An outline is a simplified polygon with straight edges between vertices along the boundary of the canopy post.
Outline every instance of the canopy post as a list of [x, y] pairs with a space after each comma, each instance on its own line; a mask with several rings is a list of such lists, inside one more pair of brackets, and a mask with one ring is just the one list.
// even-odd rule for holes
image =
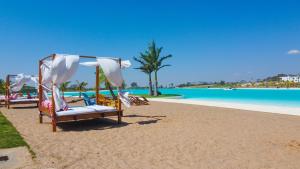
[[[122, 107], [121, 106], [122, 104], [121, 103], [120, 96], [117, 97], [118, 105], [118, 110], [121, 111]], [[120, 67], [121, 69], [121, 58], [118, 59]], [[123, 116], [123, 112], [122, 111], [120, 116]], [[123, 83], [124, 83], [124, 82], [123, 81]], [[122, 89], [122, 86], [121, 87]]]
[[113, 89], [107, 79], [106, 80], [106, 84], [108, 88], [109, 89], [112, 96], [115, 101], [117, 98], [114, 93], [113, 90]]
[[10, 77], [11, 76], [7, 75], [6, 80], [6, 105], [8, 109], [10, 108], [9, 104], [10, 94], [9, 88], [10, 84]]
[[[56, 117], [55, 104], [54, 95], [54, 91], [53, 87], [54, 85], [52, 81], [52, 96], [51, 100], [52, 104], [51, 113], [52, 111], [51, 115], [52, 121], [52, 128], [53, 132], [56, 132]], [[56, 55], [57, 54], [53, 54], [52, 56], [52, 60], [54, 60]]]
[[39, 60], [39, 68], [38, 73], [39, 71], [38, 87], [38, 93], [39, 101], [38, 105], [39, 111], [39, 122], [42, 123], [43, 121], [43, 119], [41, 109], [41, 105], [43, 101], [42, 95], [43, 93], [42, 83], [42, 79], [41, 68], [42, 62], [43, 61]]
[[55, 104], [54, 97], [53, 93], [54, 95], [53, 87], [53, 83], [52, 85], [52, 94], [51, 103], [52, 101], [51, 113], [52, 127], [53, 132], [57, 131], [56, 130], [56, 119]]
[[96, 66], [96, 83], [95, 88], [96, 100], [96, 104], [99, 104], [99, 66]]

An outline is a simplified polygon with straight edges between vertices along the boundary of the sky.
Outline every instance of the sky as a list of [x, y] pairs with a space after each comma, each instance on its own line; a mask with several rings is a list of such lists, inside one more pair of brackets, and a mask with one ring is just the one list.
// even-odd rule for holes
[[[218, 81], [223, 80], [228, 81], [253, 80], [281, 73], [300, 73], [300, 14], [299, 9], [300, 1], [292, 0], [242, 0], [226, 0], [196, 1], [186, 0], [182, 1], [136, 0], [112, 0], [108, 1], [74, 0], [67, 0], [61, 1], [57, 0], [41, 1], [28, 0], [24, 1], [6, 0], [0, 0], [0, 78], [4, 79], [7, 74], [15, 74], [19, 73], [32, 74], [38, 74], [38, 60], [53, 53], [77, 54], [82, 55], [119, 57], [131, 60], [133, 66], [124, 72], [124, 76], [126, 83], [136, 82], [140, 85], [147, 85], [147, 76], [134, 68], [139, 66], [132, 58], [147, 49], [149, 43], [154, 39], [158, 46], [163, 46], [162, 56], [169, 54], [174, 56], [165, 62], [173, 66], [162, 69], [158, 74], [159, 83], [165, 85], [171, 83], [177, 84], [186, 82], [209, 81]], [[90, 68], [79, 68], [72, 80], [88, 81], [90, 84], [94, 83], [94, 71]]]

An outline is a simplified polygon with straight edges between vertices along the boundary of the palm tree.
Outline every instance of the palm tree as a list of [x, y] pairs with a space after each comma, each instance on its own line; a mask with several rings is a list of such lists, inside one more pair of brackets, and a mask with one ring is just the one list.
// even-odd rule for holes
[[99, 82], [100, 84], [104, 82], [106, 82], [106, 80], [107, 80], [105, 76], [102, 68], [100, 66], [99, 68]]
[[76, 80], [77, 84], [77, 90], [79, 91], [79, 95], [80, 99], [81, 97], [82, 92], [86, 90], [86, 85], [87, 87], [88, 83], [83, 81], [84, 82], [78, 82], [80, 81]]
[[69, 81], [65, 82], [60, 85], [60, 90], [62, 91], [62, 95], [64, 98], [64, 93], [67, 89], [69, 85], [69, 84], [72, 82]]
[[111, 94], [114, 99], [115, 99], [117, 98], [113, 91], [113, 89], [107, 79], [105, 75], [104, 74], [103, 70], [100, 66], [99, 68], [99, 84], [102, 85], [100, 84], [104, 83], [106, 89], [109, 89]]
[[151, 56], [143, 53], [140, 53], [140, 54], [139, 58], [135, 57], [133, 59], [141, 64], [141, 66], [134, 69], [138, 69], [140, 70], [144, 73], [148, 75], [149, 87], [149, 95], [152, 96], [153, 94], [152, 84], [152, 80], [151, 75], [154, 70], [153, 68]]
[[163, 61], [167, 59], [172, 57], [172, 55], [171, 54], [164, 56], [161, 57], [160, 54], [163, 48], [163, 47], [156, 48], [156, 45], [154, 41], [152, 41], [149, 46], [148, 49], [147, 54], [150, 58], [152, 67], [153, 67], [154, 73], [154, 79], [155, 83], [154, 90], [154, 96], [158, 96], [158, 78], [157, 74], [160, 69], [165, 68], [163, 67], [172, 66], [169, 64], [163, 64]]
[[0, 79], [0, 93], [5, 93], [6, 87], [6, 82], [2, 79]]

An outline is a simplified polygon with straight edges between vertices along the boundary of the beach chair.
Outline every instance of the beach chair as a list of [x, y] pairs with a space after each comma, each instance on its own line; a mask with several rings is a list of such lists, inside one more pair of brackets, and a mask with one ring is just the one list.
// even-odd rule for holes
[[105, 95], [99, 94], [98, 97], [98, 103], [101, 105], [112, 106], [116, 106], [117, 103], [116, 100], [110, 97], [106, 97]]
[[86, 93], [82, 93], [84, 102], [86, 106], [89, 106], [97, 104], [96, 103], [95, 99], [93, 99], [89, 98], [87, 94]]
[[149, 105], [149, 102], [145, 97], [141, 96], [130, 95], [128, 96], [132, 104], [137, 105]]

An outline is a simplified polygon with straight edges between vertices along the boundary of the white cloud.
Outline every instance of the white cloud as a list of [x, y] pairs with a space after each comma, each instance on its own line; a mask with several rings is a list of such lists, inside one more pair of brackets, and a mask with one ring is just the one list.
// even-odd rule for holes
[[293, 49], [295, 50], [289, 50], [288, 53], [290, 55], [296, 55], [300, 54], [300, 50], [299, 50]]

